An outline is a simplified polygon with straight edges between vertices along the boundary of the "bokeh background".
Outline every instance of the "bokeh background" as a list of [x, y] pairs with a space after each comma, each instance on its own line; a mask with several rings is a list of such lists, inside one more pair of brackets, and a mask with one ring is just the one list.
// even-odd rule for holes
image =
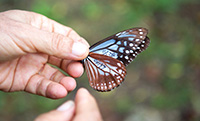
[[134, 27], [146, 27], [149, 31], [149, 37], [151, 41], [149, 48], [138, 56], [127, 68], [127, 75], [124, 83], [119, 87], [110, 92], [101, 93], [94, 90], [89, 86], [86, 73], [81, 77], [77, 79], [77, 88], [63, 99], [53, 100], [23, 92], [8, 93], [0, 92], [0, 121], [28, 121], [32, 120], [38, 115], [55, 108], [66, 100], [73, 99], [78, 88], [83, 87], [87, 88], [96, 98], [105, 121], [200, 121], [200, 0], [0, 0], [0, 12], [12, 9], [18, 9], [32, 11], [42, 14], [61, 23], [74, 29], [90, 43], [91, 45], [100, 40], [119, 31]]

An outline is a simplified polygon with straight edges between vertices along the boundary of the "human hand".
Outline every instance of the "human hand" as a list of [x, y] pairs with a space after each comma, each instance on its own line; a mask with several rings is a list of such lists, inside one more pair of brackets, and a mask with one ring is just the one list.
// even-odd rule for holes
[[35, 121], [71, 121], [71, 120], [76, 121], [101, 121], [102, 119], [101, 115], [94, 97], [90, 94], [89, 93], [86, 89], [83, 88], [79, 89], [76, 95], [75, 100], [75, 105], [73, 101], [68, 101], [63, 104], [55, 110], [53, 110], [49, 112], [42, 114], [35, 119]]
[[[7, 92], [20, 91], [24, 91], [43, 96], [56, 99], [65, 97], [69, 91], [72, 91], [76, 87], [76, 83], [73, 77], [77, 77], [81, 76], [84, 70], [81, 63], [72, 60], [80, 60], [84, 58], [88, 55], [89, 50], [89, 46], [87, 42], [76, 33], [75, 31], [68, 27], [62, 25], [42, 15], [32, 12], [23, 11], [17, 10], [9, 10], [11, 11], [1, 12], [0, 15], [0, 80], [0, 90]], [[48, 63], [55, 65], [59, 67], [69, 74], [71, 77], [66, 76], [56, 69], [48, 65]]]

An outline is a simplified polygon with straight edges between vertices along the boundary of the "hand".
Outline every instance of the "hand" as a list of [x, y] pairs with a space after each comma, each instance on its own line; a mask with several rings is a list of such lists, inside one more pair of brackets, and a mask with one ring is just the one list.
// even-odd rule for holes
[[[0, 90], [7, 92], [20, 91], [24, 91], [36, 94], [55, 99], [65, 97], [69, 91], [71, 91], [76, 87], [76, 83], [73, 77], [77, 77], [81, 76], [84, 70], [81, 63], [74, 61], [75, 60], [80, 60], [84, 58], [88, 55], [89, 50], [89, 46], [87, 42], [76, 33], [75, 31], [68, 27], [62, 25], [39, 14], [31, 12], [16, 10], [13, 10], [0, 13], [0, 79]], [[66, 76], [56, 69], [47, 64], [48, 63], [55, 65], [59, 67], [68, 73], [71, 77]]]
[[79, 89], [76, 95], [75, 100], [75, 105], [73, 101], [68, 101], [66, 102], [55, 110], [53, 110], [47, 113], [43, 114], [42, 114], [35, 119], [35, 121], [71, 121], [71, 120], [76, 121], [100, 121], [102, 120], [101, 115], [98, 108], [97, 104], [93, 96], [85, 89], [81, 88], [82, 89]]

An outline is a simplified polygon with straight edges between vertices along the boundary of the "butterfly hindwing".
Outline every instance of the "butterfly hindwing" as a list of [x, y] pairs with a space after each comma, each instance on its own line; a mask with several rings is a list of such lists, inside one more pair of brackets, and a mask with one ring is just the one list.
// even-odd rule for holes
[[99, 54], [93, 53], [91, 52], [86, 60], [84, 60], [84, 64], [86, 69], [88, 78], [89, 78], [89, 82], [91, 87], [98, 91], [103, 91], [101, 92], [109, 91], [119, 86], [123, 81], [126, 74], [126, 69], [123, 63], [120, 61], [111, 57]]

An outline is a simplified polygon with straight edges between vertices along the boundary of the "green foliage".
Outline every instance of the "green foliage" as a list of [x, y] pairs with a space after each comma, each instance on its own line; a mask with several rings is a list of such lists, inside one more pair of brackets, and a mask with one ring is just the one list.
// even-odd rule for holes
[[121, 97], [121, 99], [115, 101], [117, 102], [115, 102], [116, 104], [115, 103], [116, 107], [115, 110], [120, 113], [127, 113], [132, 107], [132, 103], [130, 98], [126, 97], [125, 98]]
[[165, 109], [178, 109], [185, 106], [190, 100], [191, 91], [190, 87], [182, 82], [177, 82], [174, 80], [167, 80], [163, 82], [164, 84], [164, 89], [163, 91], [159, 93], [154, 96], [153, 95], [152, 101], [152, 105], [158, 108]]
[[47, 0], [41, 0], [43, 1], [39, 0], [35, 0], [37, 1], [34, 1], [32, 8], [32, 11], [38, 13], [39, 13], [48, 17], [51, 17], [51, 11], [52, 7], [51, 3], [47, 2]]
[[93, 1], [86, 3], [85, 4], [81, 6], [82, 13], [87, 19], [92, 20], [96, 20], [101, 16], [102, 10], [103, 8], [98, 4], [100, 3], [92, 2]]

